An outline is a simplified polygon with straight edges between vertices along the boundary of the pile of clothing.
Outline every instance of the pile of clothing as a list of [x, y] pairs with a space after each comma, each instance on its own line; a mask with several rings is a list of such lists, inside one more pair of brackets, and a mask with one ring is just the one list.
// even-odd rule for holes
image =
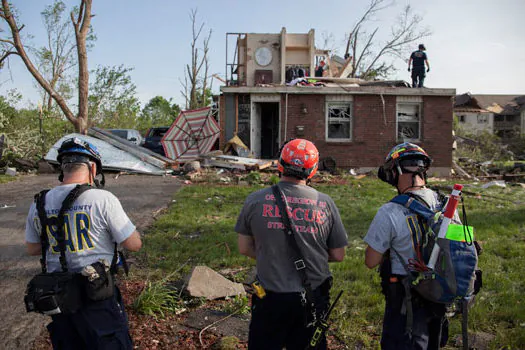
[[326, 86], [326, 84], [322, 82], [320, 82], [314, 79], [300, 78], [298, 78], [286, 83], [287, 86], [318, 86]]

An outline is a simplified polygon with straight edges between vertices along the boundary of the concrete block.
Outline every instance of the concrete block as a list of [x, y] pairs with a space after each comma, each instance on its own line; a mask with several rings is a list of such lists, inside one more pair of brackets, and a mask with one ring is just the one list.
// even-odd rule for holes
[[8, 167], [5, 172], [5, 175], [10, 176], [15, 176], [17, 175], [17, 171], [16, 168], [10, 168]]

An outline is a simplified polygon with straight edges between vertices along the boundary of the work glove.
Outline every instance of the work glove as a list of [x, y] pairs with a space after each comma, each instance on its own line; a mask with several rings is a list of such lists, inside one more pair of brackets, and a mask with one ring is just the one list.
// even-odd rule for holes
[[427, 72], [431, 71], [430, 70], [429, 66], [426, 71]]
[[411, 67], [408, 67], [408, 71], [409, 73], [411, 69], [409, 68]]

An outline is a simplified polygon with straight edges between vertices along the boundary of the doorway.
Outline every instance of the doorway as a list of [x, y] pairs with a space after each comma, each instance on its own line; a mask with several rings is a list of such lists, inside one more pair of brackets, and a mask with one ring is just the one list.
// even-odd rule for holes
[[279, 146], [279, 102], [259, 102], [257, 103], [253, 103], [252, 124], [252, 143], [251, 148], [257, 157], [263, 159], [274, 159], [278, 156]]

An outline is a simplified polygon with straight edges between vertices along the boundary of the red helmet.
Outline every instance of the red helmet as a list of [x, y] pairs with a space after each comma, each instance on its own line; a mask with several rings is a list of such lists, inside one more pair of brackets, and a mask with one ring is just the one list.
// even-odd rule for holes
[[278, 164], [278, 170], [285, 175], [289, 175], [303, 179], [309, 179], [313, 177], [318, 169], [319, 153], [317, 149], [313, 143], [304, 139], [294, 139], [285, 144], [281, 152]]

